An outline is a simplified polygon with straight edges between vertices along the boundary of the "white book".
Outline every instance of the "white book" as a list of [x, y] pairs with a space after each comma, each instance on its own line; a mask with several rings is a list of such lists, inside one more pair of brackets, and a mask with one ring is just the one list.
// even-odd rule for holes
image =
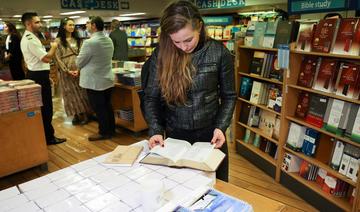
[[0, 193], [0, 202], [4, 200], [9, 199], [16, 196], [20, 194], [20, 192], [16, 186], [12, 186], [14, 187], [11, 187], [7, 189], [1, 190]]
[[103, 209], [108, 205], [115, 204], [115, 203], [120, 201], [116, 196], [110, 193], [105, 193], [107, 194], [98, 197], [86, 203], [85, 202], [85, 206], [91, 210], [92, 211], [99, 211]]
[[141, 163], [156, 164], [171, 166], [182, 167], [187, 167], [201, 170], [206, 171], [215, 171], [226, 155], [218, 149], [214, 149], [214, 145], [209, 142], [197, 142], [192, 145], [188, 142], [183, 140], [168, 138], [164, 141], [164, 145], [163, 147], [159, 145], [155, 146], [143, 160], [141, 160]]

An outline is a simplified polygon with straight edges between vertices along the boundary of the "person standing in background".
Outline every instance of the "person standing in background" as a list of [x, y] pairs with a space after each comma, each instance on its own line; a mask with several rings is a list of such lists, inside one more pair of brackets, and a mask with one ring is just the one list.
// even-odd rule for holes
[[152, 148], [157, 145], [164, 146], [164, 136], [188, 141], [192, 144], [196, 142], [210, 142], [222, 151], [226, 156], [216, 171], [216, 177], [224, 181], [228, 181], [228, 151], [225, 134], [226, 130], [230, 124], [236, 101], [236, 96], [234, 74], [234, 64], [232, 55], [221, 42], [212, 39], [206, 36], [205, 24], [197, 7], [189, 1], [182, 1], [172, 2], [164, 11], [160, 21], [161, 32], [159, 46], [153, 53], [147, 66], [149, 74], [144, 91], [144, 110], [145, 118], [149, 127], [149, 147]]
[[6, 41], [6, 45], [5, 60], [9, 62], [9, 66], [13, 81], [14, 80], [21, 80], [25, 78], [25, 75], [22, 64], [23, 57], [20, 46], [21, 37], [15, 26], [11, 23], [9, 22], [5, 22], [4, 29], [4, 31], [7, 35]]
[[120, 21], [113, 19], [111, 23], [111, 27], [112, 31], [109, 36], [111, 39], [113, 43], [114, 47], [114, 51], [113, 58], [114, 60], [127, 61], [128, 59], [128, 46], [127, 35], [125, 31], [121, 30], [120, 29]]
[[111, 100], [112, 90], [114, 86], [114, 75], [112, 72], [112, 59], [114, 48], [113, 44], [110, 38], [106, 37], [103, 32], [104, 26], [104, 22], [101, 17], [96, 16], [90, 19], [90, 27], [91, 35], [90, 39], [84, 41], [76, 61], [77, 66], [80, 70], [80, 87], [86, 88], [90, 104], [97, 117], [99, 125], [99, 133], [88, 137], [89, 141], [103, 140], [111, 138], [115, 132], [115, 120]]
[[56, 41], [59, 44], [55, 55], [56, 63], [58, 67], [60, 78], [60, 85], [64, 102], [64, 107], [65, 111], [68, 116], [73, 116], [72, 124], [75, 125], [80, 124], [84, 124], [88, 123], [88, 117], [87, 115], [90, 111], [90, 107], [85, 89], [81, 88], [79, 84], [79, 71], [76, 65], [76, 57], [78, 56], [81, 44], [81, 40], [75, 28], [75, 24], [73, 19], [68, 18], [64, 18], [61, 22], [57, 36]]
[[36, 13], [32, 12], [28, 12], [23, 14], [21, 19], [26, 29], [23, 36], [21, 40], [21, 50], [23, 54], [25, 62], [28, 68], [27, 77], [29, 79], [34, 80], [37, 84], [41, 85], [41, 89], [42, 101], [43, 105], [41, 109], [46, 141], [48, 145], [64, 143], [67, 140], [64, 138], [58, 138], [54, 136], [54, 129], [51, 123], [53, 114], [53, 106], [52, 102], [51, 85], [49, 77], [50, 67], [50, 63], [54, 56], [58, 45], [55, 41], [50, 43], [51, 48], [47, 53], [45, 49], [37, 35], [40, 31], [42, 25], [39, 17]]

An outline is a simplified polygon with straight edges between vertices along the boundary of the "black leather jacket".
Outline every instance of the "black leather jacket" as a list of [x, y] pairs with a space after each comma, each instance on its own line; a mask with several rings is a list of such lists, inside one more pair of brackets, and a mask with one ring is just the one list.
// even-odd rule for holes
[[218, 128], [225, 132], [230, 123], [235, 105], [236, 99], [236, 94], [234, 84], [234, 67], [233, 58], [229, 51], [220, 42], [210, 39], [204, 42], [203, 47], [192, 54], [192, 62], [197, 70], [193, 80], [193, 84], [191, 89], [188, 93], [188, 99], [185, 105], [181, 106], [169, 105], [165, 104], [161, 96], [161, 92], [157, 78], [157, 71], [156, 66], [157, 56], [157, 51], [155, 51], [150, 59], [149, 70], [149, 76], [146, 87], [144, 90], [144, 108], [145, 118], [149, 126], [149, 136], [159, 134], [163, 135], [166, 129], [180, 129], [191, 130], [211, 127]]

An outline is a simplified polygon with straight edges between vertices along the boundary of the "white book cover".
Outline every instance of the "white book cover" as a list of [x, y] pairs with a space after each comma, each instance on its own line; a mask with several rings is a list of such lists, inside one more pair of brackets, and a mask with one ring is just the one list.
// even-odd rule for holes
[[91, 187], [86, 190], [79, 193], [75, 194], [75, 197], [79, 199], [81, 201], [79, 202], [85, 203], [96, 198], [96, 197], [104, 195], [104, 194], [108, 192], [102, 187], [100, 185], [96, 185], [98, 186]]
[[113, 204], [120, 201], [116, 196], [111, 193], [105, 193], [107, 194], [98, 197], [86, 203], [85, 202], [85, 206], [91, 210], [92, 211], [99, 211], [105, 208], [106, 208], [106, 206]]
[[15, 186], [8, 188], [0, 191], [0, 202], [4, 200], [9, 199], [16, 196], [20, 194], [20, 192], [16, 186]]
[[42, 207], [40, 208], [45, 208], [55, 204], [66, 199], [70, 197], [70, 194], [63, 189], [59, 189], [54, 192], [51, 193], [51, 195], [46, 195], [42, 197], [38, 198], [34, 200], [38, 206]]
[[77, 208], [82, 204], [75, 196], [72, 196], [62, 201], [57, 202], [57, 203], [45, 208], [44, 210], [47, 212], [56, 212], [73, 211]]

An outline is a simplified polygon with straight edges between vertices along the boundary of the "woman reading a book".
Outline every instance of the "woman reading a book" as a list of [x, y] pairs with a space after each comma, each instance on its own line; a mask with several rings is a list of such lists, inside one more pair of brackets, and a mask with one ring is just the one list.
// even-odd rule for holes
[[[144, 115], [149, 127], [149, 146], [164, 145], [164, 136], [188, 141], [192, 143], [199, 142], [210, 142], [215, 144], [215, 148], [220, 148], [227, 156], [228, 152], [225, 136], [225, 132], [231, 121], [236, 99], [236, 94], [234, 86], [234, 80], [233, 57], [223, 44], [206, 36], [204, 22], [196, 6], [188, 1], [178, 1], [169, 5], [164, 11], [160, 22], [161, 30], [159, 46], [154, 52], [150, 59], [147, 71], [149, 75], [144, 90]], [[217, 178], [228, 182], [228, 155], [217, 169]]]

